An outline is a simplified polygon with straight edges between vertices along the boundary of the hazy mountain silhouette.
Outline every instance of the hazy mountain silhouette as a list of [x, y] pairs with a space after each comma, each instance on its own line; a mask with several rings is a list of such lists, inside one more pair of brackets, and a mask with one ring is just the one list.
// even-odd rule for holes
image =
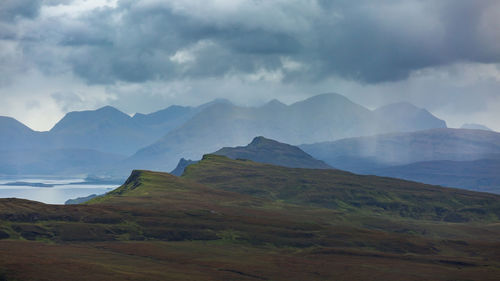
[[[248, 140], [257, 135], [262, 135], [281, 142], [295, 144], [325, 141], [357, 136], [370, 135], [382, 132], [390, 132], [396, 128], [403, 128], [405, 123], [401, 119], [389, 116], [381, 122], [383, 109], [377, 112], [371, 111], [357, 104], [338, 94], [322, 94], [287, 106], [275, 100], [260, 107], [241, 107], [225, 103], [215, 104], [204, 109], [180, 127], [171, 131], [158, 141], [140, 150], [128, 160], [129, 167], [169, 171], [175, 166], [177, 159], [184, 158], [198, 159], [208, 151], [214, 151], [226, 146], [236, 146], [246, 144]], [[445, 123], [429, 114], [422, 113], [421, 115], [412, 115], [404, 131], [411, 131], [421, 129], [424, 123], [429, 127], [445, 127]]]
[[43, 174], [58, 175], [73, 175], [96, 174], [101, 174], [117, 163], [125, 158], [125, 156], [97, 151], [98, 150], [84, 149], [24, 149], [22, 150], [0, 150], [0, 174], [39, 175]]
[[410, 103], [402, 102], [388, 105], [379, 108], [374, 111], [374, 113], [378, 119], [379, 125], [380, 126], [378, 131], [399, 132], [415, 131], [438, 128], [446, 128], [446, 122], [442, 120], [438, 119], [425, 109], [419, 108]]
[[[276, 99], [260, 107], [238, 107], [225, 100], [218, 100], [196, 107], [172, 106], [162, 110], [148, 114], [137, 114], [131, 117], [115, 108], [108, 106], [99, 109], [67, 113], [49, 132], [35, 132], [13, 119], [3, 118], [2, 123], [2, 139], [5, 150], [28, 150], [37, 155], [43, 155], [48, 150], [57, 150], [61, 152], [73, 150], [90, 150], [118, 155], [134, 155], [122, 163], [118, 163], [103, 171], [104, 175], [109, 172], [126, 175], [132, 168], [143, 168], [167, 171], [172, 170], [179, 158], [199, 159], [206, 152], [219, 150], [220, 148], [244, 145], [256, 135], [263, 135], [281, 142], [293, 144], [310, 143], [367, 135], [396, 130], [410, 131], [428, 127], [443, 127], [446, 123], [427, 112], [407, 104], [392, 105], [373, 111], [367, 109], [338, 94], [322, 94], [287, 106]], [[6, 161], [0, 160], [0, 166], [6, 166]], [[408, 117], [403, 116], [408, 111]]]
[[485, 192], [500, 193], [500, 158], [498, 159], [483, 159], [471, 161], [448, 161], [444, 160], [440, 161], [419, 162], [406, 165], [396, 166], [372, 170], [370, 173], [378, 176], [384, 176], [393, 177], [425, 183], [452, 187], [456, 187]]
[[396, 133], [365, 137], [351, 138], [330, 142], [303, 145], [299, 146], [312, 156], [340, 169], [361, 173], [384, 167], [407, 164], [418, 162], [443, 160], [460, 161], [469, 161], [495, 157], [500, 154], [500, 133], [481, 130], [451, 129], [434, 129], [407, 133]]
[[127, 155], [132, 153], [139, 147], [146, 145], [151, 142], [151, 137], [147, 128], [134, 121], [130, 116], [110, 106], [107, 106], [96, 110], [88, 111], [71, 112], [65, 115], [49, 132], [51, 141], [54, 147], [61, 148], [75, 148], [94, 149], [102, 151], [123, 154]]
[[42, 139], [37, 137], [40, 133], [34, 131], [20, 122], [15, 119], [10, 117], [0, 116], [0, 150], [4, 150], [24, 148], [42, 145], [41, 143]]

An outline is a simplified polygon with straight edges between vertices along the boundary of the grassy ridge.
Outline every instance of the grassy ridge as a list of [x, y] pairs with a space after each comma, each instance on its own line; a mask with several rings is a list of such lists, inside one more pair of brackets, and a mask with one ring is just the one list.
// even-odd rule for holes
[[206, 155], [201, 162], [195, 165], [188, 166], [182, 178], [190, 179], [214, 188], [252, 195], [273, 200], [282, 200], [286, 202], [297, 204], [303, 204], [351, 212], [359, 212], [367, 214], [381, 214], [418, 219], [437, 220], [452, 222], [462, 222], [474, 220], [489, 220], [494, 221], [500, 219], [500, 196], [496, 195], [466, 191], [458, 189], [444, 188], [396, 179], [371, 176], [362, 176], [338, 170], [302, 169], [293, 169], [256, 163], [249, 161], [233, 160], [215, 155]]
[[[56, 206], [15, 199], [0, 199], [0, 266], [0, 278], [10, 280], [249, 280], [473, 280], [480, 276], [481, 280], [497, 280], [500, 273], [500, 256], [497, 250], [500, 245], [500, 224], [497, 216], [498, 196], [429, 186], [386, 178], [362, 177], [343, 172], [285, 168], [209, 155], [197, 164], [189, 166], [182, 179], [162, 172], [134, 171], [124, 185], [103, 197], [95, 198], [85, 205]], [[452, 213], [462, 218], [455, 223], [445, 218]], [[445, 209], [445, 213], [439, 214], [429, 207], [435, 205]], [[388, 208], [378, 203], [398, 203], [399, 208]], [[400, 210], [413, 210], [411, 217]], [[479, 211], [465, 210], [469, 204]]]

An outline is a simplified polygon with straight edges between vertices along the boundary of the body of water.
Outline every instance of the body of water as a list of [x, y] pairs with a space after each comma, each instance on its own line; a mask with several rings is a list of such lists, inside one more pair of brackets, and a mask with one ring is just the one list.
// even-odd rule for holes
[[0, 185], [0, 198], [15, 198], [26, 199], [51, 204], [64, 204], [66, 200], [81, 197], [85, 197], [94, 194], [101, 195], [118, 187], [120, 185], [98, 184], [84, 184], [84, 179], [54, 179], [32, 178], [28, 179], [20, 178], [9, 178], [5, 179], [0, 179], [0, 184], [5, 184], [15, 182], [20, 183], [39, 183], [53, 185], [52, 187], [36, 187], [28, 185]]

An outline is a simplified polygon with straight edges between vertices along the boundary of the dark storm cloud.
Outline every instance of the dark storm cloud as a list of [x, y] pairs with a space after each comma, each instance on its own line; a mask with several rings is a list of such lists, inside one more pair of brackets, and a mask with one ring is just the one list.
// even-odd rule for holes
[[19, 18], [33, 18], [37, 16], [42, 2], [42, 0], [2, 0], [0, 3], [0, 21], [13, 21]]
[[[281, 71], [286, 82], [299, 79], [313, 81], [336, 76], [366, 83], [405, 80], [413, 70], [462, 62], [496, 63], [500, 61], [500, 40], [495, 27], [500, 26], [500, 19], [487, 13], [498, 6], [496, 1], [468, 1], [464, 0], [432, 1], [411, 0], [407, 1], [297, 1], [248, 1], [238, 10], [217, 9], [212, 2], [184, 1], [196, 3], [182, 10], [175, 4], [183, 1], [120, 1], [116, 8], [100, 8], [82, 15], [73, 21], [53, 19], [38, 23], [39, 28], [31, 31], [37, 34], [34, 41], [28, 32], [20, 42], [24, 51], [43, 69], [53, 68], [53, 59], [66, 64], [78, 75], [91, 83], [106, 84], [118, 81], [136, 82], [204, 77], [222, 77], [229, 74], [251, 74], [263, 69], [269, 71]], [[2, 1], [8, 9], [1, 12], [4, 20], [11, 20], [19, 16], [34, 17], [38, 10], [37, 1]], [[290, 70], [283, 66], [283, 58], [289, 59], [303, 66]], [[196, 8], [210, 2], [215, 8], [200, 15]], [[49, 44], [41, 48], [40, 44]]]

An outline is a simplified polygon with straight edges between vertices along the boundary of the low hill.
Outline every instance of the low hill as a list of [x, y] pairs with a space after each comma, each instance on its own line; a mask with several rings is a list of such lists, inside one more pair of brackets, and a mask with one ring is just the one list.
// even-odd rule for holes
[[446, 280], [467, 279], [496, 280], [500, 272], [498, 248], [500, 241], [499, 215], [500, 197], [489, 194], [442, 188], [394, 179], [355, 175], [337, 170], [288, 168], [242, 160], [233, 160], [219, 155], [206, 155], [200, 162], [189, 166], [182, 177], [150, 171], [134, 171], [122, 186], [104, 196], [92, 199], [85, 205], [48, 205], [19, 199], [0, 199], [0, 278], [8, 280], [309, 280], [349, 280]]
[[216, 188], [261, 197], [272, 200], [281, 200], [295, 204], [310, 204], [320, 207], [347, 210], [354, 212], [384, 213], [398, 216], [425, 219], [451, 221], [469, 220], [476, 217], [476, 208], [482, 208], [487, 216], [478, 216], [485, 218], [490, 217], [496, 219], [500, 218], [500, 197], [481, 193], [475, 193], [458, 189], [449, 189], [396, 179], [373, 176], [364, 176], [338, 170], [323, 170], [293, 169], [263, 164], [242, 160], [233, 160], [219, 155], [205, 155], [202, 161], [187, 167], [182, 177]]
[[213, 154], [225, 156], [232, 159], [244, 159], [251, 160], [255, 162], [272, 164], [274, 165], [295, 168], [326, 169], [331, 169], [332, 167], [319, 160], [317, 160], [297, 147], [288, 144], [282, 143], [260, 136], [253, 139], [251, 143], [246, 146], [236, 147], [225, 147], [213, 153]]

